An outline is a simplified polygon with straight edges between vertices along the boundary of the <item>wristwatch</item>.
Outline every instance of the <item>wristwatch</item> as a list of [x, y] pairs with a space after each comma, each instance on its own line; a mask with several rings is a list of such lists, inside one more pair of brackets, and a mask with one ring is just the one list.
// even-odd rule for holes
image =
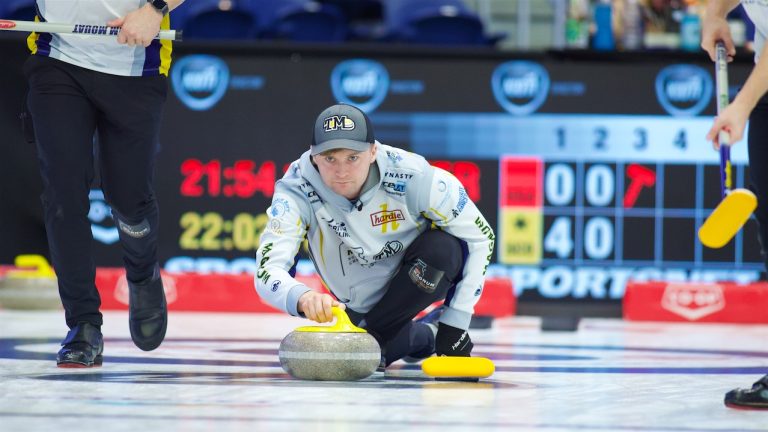
[[166, 1], [164, 0], [147, 0], [147, 3], [151, 4], [156, 10], [164, 16], [168, 14], [169, 12], [169, 7]]

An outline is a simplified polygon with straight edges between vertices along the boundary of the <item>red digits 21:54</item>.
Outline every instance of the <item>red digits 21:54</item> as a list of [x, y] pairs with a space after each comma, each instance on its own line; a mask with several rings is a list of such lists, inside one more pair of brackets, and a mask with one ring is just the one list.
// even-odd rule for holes
[[180, 188], [181, 195], [188, 197], [220, 197], [252, 198], [256, 193], [260, 193], [267, 197], [271, 197], [274, 192], [274, 186], [276, 179], [276, 165], [274, 161], [264, 161], [259, 165], [253, 160], [237, 160], [230, 166], [222, 166], [221, 161], [216, 159], [205, 162], [196, 159], [188, 159], [182, 162], [180, 170], [183, 177]]

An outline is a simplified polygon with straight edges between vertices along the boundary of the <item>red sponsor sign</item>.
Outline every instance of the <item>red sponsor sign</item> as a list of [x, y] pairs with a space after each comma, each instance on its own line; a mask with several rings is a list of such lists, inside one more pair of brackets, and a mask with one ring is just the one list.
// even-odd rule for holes
[[695, 321], [705, 317], [723, 309], [726, 305], [722, 286], [717, 284], [689, 284], [671, 283], [666, 286], [661, 301], [661, 307], [690, 321]]
[[[163, 273], [164, 286], [170, 311], [258, 312], [275, 313], [279, 311], [262, 302], [255, 288], [252, 275], [244, 274], [231, 275], [227, 274]], [[508, 279], [497, 279], [491, 278], [486, 280], [480, 299], [475, 307], [475, 314], [498, 317], [515, 315], [516, 301], [512, 285]], [[98, 268], [97, 273], [97, 282], [102, 300], [102, 310], [127, 310], [127, 284], [125, 280], [124, 270], [117, 268]], [[318, 276], [302, 276], [297, 278], [303, 283], [318, 292], [326, 292]]]
[[[485, 281], [480, 298], [474, 307], [474, 316], [488, 316], [498, 318], [514, 316], [516, 312], [516, 298], [514, 294], [514, 289], [511, 280], [504, 278], [488, 278]], [[434, 303], [423, 311], [418, 314], [417, 317], [422, 317], [432, 310], [433, 308], [443, 304], [442, 300]]]
[[730, 282], [724, 283], [705, 283], [629, 282], [623, 300], [623, 315], [626, 320], [649, 321], [714, 322], [737, 323], [768, 323], [768, 310], [765, 306], [768, 302], [768, 283], [760, 282], [742, 285]]
[[[248, 312], [275, 313], [280, 312], [262, 301], [255, 289], [253, 275], [245, 274], [210, 274], [188, 273], [168, 273], [162, 272], [162, 276], [169, 310], [174, 311]], [[104, 310], [128, 310], [128, 289], [124, 270], [119, 268], [97, 268], [96, 283], [99, 290]], [[324, 289], [318, 277], [297, 277], [297, 279], [312, 289], [322, 292]]]
[[[255, 288], [253, 274], [211, 274], [189, 273], [169, 273], [163, 272], [162, 275], [169, 311], [240, 312], [273, 313], [282, 313], [262, 301]], [[487, 278], [482, 289], [476, 292], [480, 297], [475, 307], [475, 315], [502, 317], [514, 315], [516, 310], [516, 301], [511, 280], [504, 278]], [[96, 282], [102, 301], [102, 310], [128, 310], [128, 287], [125, 278], [125, 271], [121, 268], [98, 268], [96, 274]], [[299, 281], [317, 292], [327, 292], [318, 275], [302, 275], [295, 278]], [[0, 266], [0, 277], [17, 268], [9, 266]]]

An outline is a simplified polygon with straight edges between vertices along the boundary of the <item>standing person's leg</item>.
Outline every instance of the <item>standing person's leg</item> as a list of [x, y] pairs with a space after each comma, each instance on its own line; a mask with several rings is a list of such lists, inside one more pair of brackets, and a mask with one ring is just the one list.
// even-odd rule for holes
[[156, 157], [159, 150], [159, 136], [162, 107], [166, 99], [167, 87], [166, 79], [162, 76], [144, 77], [121, 77], [99, 75], [99, 84], [94, 96], [101, 111], [98, 119], [100, 167], [105, 197], [112, 208], [119, 235], [130, 293], [130, 312], [129, 325], [133, 342], [143, 350], [152, 350], [158, 347], [164, 338], [167, 326], [167, 309], [158, 263], [159, 212], [153, 185]]
[[768, 147], [766, 143], [768, 139], [768, 97], [763, 97], [750, 115], [748, 138], [748, 149], [749, 155], [751, 188], [757, 196], [758, 204], [755, 214], [758, 224], [758, 239], [761, 245], [761, 251], [765, 266], [768, 273]]
[[[758, 224], [758, 239], [761, 245], [761, 251], [765, 266], [768, 273], [768, 148], [766, 144], [768, 140], [768, 96], [764, 96], [751, 113], [749, 122], [748, 143], [751, 186], [757, 197], [758, 205], [755, 214]], [[735, 389], [725, 394], [725, 405], [741, 408], [768, 409], [768, 374], [759, 380], [749, 389]]]
[[65, 319], [70, 331], [57, 358], [57, 364], [64, 366], [69, 365], [90, 366], [100, 363], [100, 355], [103, 348], [99, 329], [103, 322], [100, 310], [100, 297], [95, 285], [95, 269], [91, 248], [92, 242], [91, 225], [87, 217], [90, 205], [88, 196], [93, 175], [93, 137], [95, 130], [95, 112], [86, 94], [90, 76], [88, 71], [55, 60], [31, 56], [24, 68], [29, 84], [28, 107], [34, 125], [40, 169], [44, 187], [42, 199], [46, 229], [52, 263], [57, 275], [60, 295], [65, 312]]
[[433, 353], [436, 328], [423, 323], [411, 321], [418, 313], [434, 302], [445, 298], [462, 273], [464, 258], [463, 248], [459, 240], [444, 232], [435, 230], [422, 233], [406, 250], [401, 268], [389, 283], [386, 294], [363, 318], [361, 324], [382, 342], [387, 365], [405, 356], [425, 357]]

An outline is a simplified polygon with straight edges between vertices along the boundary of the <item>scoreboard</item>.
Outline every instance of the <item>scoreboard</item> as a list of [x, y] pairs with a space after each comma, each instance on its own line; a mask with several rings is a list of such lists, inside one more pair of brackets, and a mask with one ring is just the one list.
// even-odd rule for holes
[[[709, 281], [755, 282], [763, 268], [753, 220], [734, 239], [722, 249], [708, 249], [699, 243], [696, 232], [720, 199], [719, 155], [704, 138], [713, 118], [705, 116], [680, 118], [661, 115], [537, 114], [524, 117], [512, 117], [501, 114], [461, 114], [380, 115], [387, 124], [410, 130], [411, 144], [416, 152], [455, 159], [481, 158], [498, 160], [497, 261], [489, 270], [491, 276], [510, 277], [520, 299], [597, 300], [621, 299], [628, 280]], [[749, 186], [746, 142], [733, 146], [734, 180], [737, 187]], [[459, 124], [464, 125], [461, 134], [443, 133]]]

